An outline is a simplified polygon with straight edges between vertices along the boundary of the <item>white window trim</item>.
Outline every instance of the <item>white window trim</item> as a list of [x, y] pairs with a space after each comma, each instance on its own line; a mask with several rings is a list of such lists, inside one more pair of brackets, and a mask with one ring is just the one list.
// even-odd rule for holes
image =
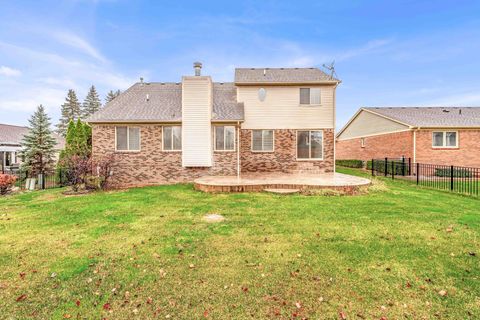
[[[115, 152], [126, 152], [124, 153], [133, 152], [140, 152], [141, 150], [141, 128], [137, 126], [128, 126], [118, 125], [120, 126], [115, 126]], [[125, 150], [121, 150], [117, 149], [117, 128], [119, 127], [126, 127], [127, 129], [127, 149]], [[129, 129], [131, 128], [138, 128], [139, 130], [139, 149], [129, 149]]]
[[[437, 149], [458, 149], [459, 147], [459, 135], [457, 130], [448, 130], [442, 131], [444, 130], [440, 131], [432, 131], [432, 136], [431, 134], [432, 140], [432, 148]], [[449, 132], [455, 132], [456, 134], [456, 141], [455, 146], [446, 146], [446, 133]], [[435, 146], [434, 143], [434, 134], [436, 133], [442, 133], [443, 135], [443, 145], [441, 146]]]
[[361, 148], [365, 148], [365, 137], [361, 137], [363, 138], [360, 138], [361, 144]]
[[[164, 128], [167, 127], [180, 127], [182, 130], [182, 126], [180, 125], [168, 125], [166, 126], [162, 126], [162, 143], [161, 141], [162, 147], [162, 152], [182, 152], [182, 149], [173, 149], [173, 129], [172, 132], [171, 140], [172, 142], [172, 149], [168, 150], [165, 149], [164, 140], [165, 142], [164, 136], [165, 138], [164, 132]], [[183, 133], [181, 139], [181, 145], [183, 149]]]
[[[251, 134], [251, 152], [256, 153], [271, 153], [275, 152], [275, 130], [273, 129], [252, 129]], [[253, 147], [253, 131], [262, 131], [262, 150], [254, 150]], [[272, 150], [263, 150], [264, 144], [264, 132], [266, 131], [272, 131]]]
[[322, 106], [322, 90], [321, 88], [317, 88], [320, 90], [320, 103], [316, 104], [309, 103], [307, 104], [302, 104], [300, 98], [300, 89], [309, 89], [309, 102], [311, 102], [311, 89], [316, 89], [316, 87], [300, 87], [299, 90], [299, 106], [302, 107], [317, 107]]
[[[214, 136], [213, 142], [214, 146], [214, 151], [217, 152], [235, 152], [236, 150], [236, 135], [237, 135], [235, 126], [225, 125], [215, 125], [213, 130]], [[216, 149], [216, 128], [219, 127], [224, 127], [224, 149], [222, 150], [220, 150]], [[225, 145], [226, 133], [225, 127], [226, 129], [228, 127], [233, 128], [234, 132], [234, 140], [233, 149], [225, 149]]]
[[[324, 159], [324, 130], [322, 129], [297, 129], [296, 132], [295, 151], [296, 149], [296, 160], [299, 161], [323, 161]], [[309, 133], [309, 139], [312, 131], [321, 131], [322, 133], [322, 158], [298, 158], [298, 132], [301, 131], [308, 131]], [[310, 143], [309, 152], [309, 156], [311, 156], [311, 145]]]

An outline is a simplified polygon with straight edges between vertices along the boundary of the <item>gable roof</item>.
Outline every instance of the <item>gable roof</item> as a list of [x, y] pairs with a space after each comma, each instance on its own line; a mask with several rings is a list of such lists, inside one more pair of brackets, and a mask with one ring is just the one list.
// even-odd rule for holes
[[480, 127], [480, 107], [366, 107], [362, 109], [391, 119], [413, 127]]
[[[181, 83], [136, 83], [109, 103], [103, 108], [86, 120], [91, 123], [114, 122], [180, 122], [182, 119], [182, 87]], [[213, 83], [213, 111], [212, 120], [243, 120], [243, 104], [236, 101], [236, 88], [233, 83]]]
[[299, 83], [297, 84], [308, 83], [339, 83], [340, 80], [333, 78], [318, 68], [235, 68], [235, 84], [239, 85], [242, 84], [292, 84]]
[[[24, 135], [25, 135], [29, 132], [29, 128], [24, 126], [20, 126], [4, 124], [0, 124], [0, 145], [4, 145], [21, 146], [23, 139]], [[65, 142], [64, 138], [54, 133], [52, 135], [56, 142], [56, 149], [60, 150], [64, 148]]]

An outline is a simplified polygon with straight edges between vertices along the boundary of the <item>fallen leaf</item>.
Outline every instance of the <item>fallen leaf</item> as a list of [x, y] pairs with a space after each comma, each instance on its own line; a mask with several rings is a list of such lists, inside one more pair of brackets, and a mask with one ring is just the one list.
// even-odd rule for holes
[[342, 311], [339, 313], [340, 319], [344, 320], [348, 319], [347, 318], [346, 314]]
[[469, 252], [469, 255], [472, 256], [476, 256], [476, 253], [474, 252]]
[[446, 296], [447, 295], [447, 291], [445, 290], [441, 290], [437, 293], [441, 296]]
[[76, 300], [75, 304], [76, 304], [77, 307], [80, 306], [81, 303], [80, 300]]
[[297, 302], [296, 301], [295, 306], [299, 309], [302, 307], [300, 303], [301, 302]]
[[111, 310], [111, 305], [109, 303], [105, 303], [103, 306], [103, 309], [106, 310]]
[[64, 314], [63, 317], [65, 319], [70, 319], [71, 317], [71, 315], [69, 314]]
[[25, 294], [20, 295], [19, 297], [17, 297], [16, 301], [19, 302], [24, 301], [27, 297], [27, 295]]
[[242, 291], [244, 292], [248, 292], [248, 287], [242, 287]]
[[189, 268], [193, 269], [194, 267], [195, 269], [195, 265], [193, 264], [189, 264]]
[[25, 272], [21, 272], [19, 275], [22, 280], [25, 278], [26, 273]]
[[51, 278], [55, 278], [57, 275], [58, 274], [54, 272], [51, 274]]
[[146, 303], [148, 304], [152, 304], [153, 300], [151, 297], [148, 297]]
[[208, 310], [205, 310], [203, 314], [204, 317], [207, 318], [209, 314]]

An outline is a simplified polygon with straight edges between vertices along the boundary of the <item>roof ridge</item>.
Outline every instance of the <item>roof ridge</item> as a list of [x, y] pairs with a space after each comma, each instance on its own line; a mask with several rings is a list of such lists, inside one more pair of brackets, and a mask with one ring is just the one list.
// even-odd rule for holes
[[8, 126], [17, 127], [26, 128], [30, 128], [27, 126], [16, 125], [8, 124], [0, 123], [0, 126]]

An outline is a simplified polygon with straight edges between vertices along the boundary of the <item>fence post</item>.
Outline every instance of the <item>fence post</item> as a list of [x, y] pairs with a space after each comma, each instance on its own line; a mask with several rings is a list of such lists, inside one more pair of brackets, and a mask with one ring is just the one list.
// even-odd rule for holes
[[374, 175], [374, 160], [372, 157], [371, 168], [371, 173], [373, 177]]
[[405, 157], [402, 157], [402, 176], [405, 176]]
[[450, 184], [450, 190], [453, 191], [454, 187], [454, 167], [452, 164], [451, 168], [450, 181], [451, 179]]
[[416, 164], [416, 181], [417, 185], [419, 184], [419, 180], [420, 172], [419, 173], [420, 166], [418, 162]]
[[384, 170], [385, 168], [384, 172], [384, 175], [387, 176], [388, 172], [388, 159], [386, 156], [385, 161]]
[[392, 166], [391, 164], [392, 174], [392, 179], [394, 179], [395, 169], [395, 161], [391, 161]]
[[408, 158], [408, 175], [411, 176], [411, 158]]

